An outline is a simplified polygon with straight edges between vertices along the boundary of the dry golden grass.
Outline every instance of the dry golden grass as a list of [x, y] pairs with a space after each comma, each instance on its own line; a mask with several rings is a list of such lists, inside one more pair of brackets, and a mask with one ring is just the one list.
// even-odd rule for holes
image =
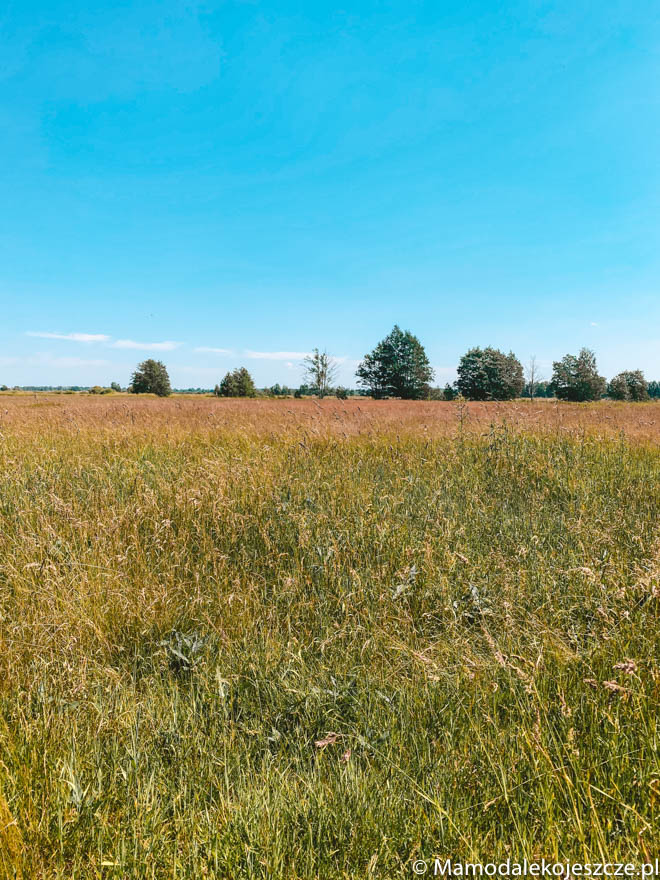
[[0, 394], [0, 428], [19, 433], [60, 428], [73, 432], [88, 430], [105, 432], [150, 433], [167, 437], [181, 431], [212, 433], [224, 429], [262, 435], [295, 432], [317, 435], [424, 434], [432, 437], [451, 436], [460, 431], [481, 433], [493, 425], [507, 424], [520, 430], [610, 436], [624, 434], [627, 438], [660, 442], [660, 403], [631, 404], [608, 401], [586, 404], [571, 404], [550, 400], [503, 402], [441, 402], [375, 401], [369, 398], [355, 398], [344, 401], [333, 399], [236, 400], [188, 395], [175, 395], [165, 400], [149, 396], [27, 393], [17, 394]]

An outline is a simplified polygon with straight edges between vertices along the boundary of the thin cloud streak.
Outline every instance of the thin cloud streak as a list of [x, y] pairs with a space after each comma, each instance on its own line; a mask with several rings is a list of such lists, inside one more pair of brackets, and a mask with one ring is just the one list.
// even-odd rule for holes
[[211, 353], [223, 355], [234, 355], [235, 353], [233, 349], [210, 347], [204, 346], [194, 347], [194, 351], [200, 353]]
[[103, 334], [71, 333], [64, 334], [49, 332], [28, 331], [26, 335], [30, 337], [53, 339], [86, 343], [97, 343], [109, 341], [110, 336]]
[[180, 347], [182, 343], [173, 341], [151, 342], [141, 342], [128, 339], [120, 339], [112, 343], [111, 347], [117, 349], [145, 350], [158, 351], [171, 351]]

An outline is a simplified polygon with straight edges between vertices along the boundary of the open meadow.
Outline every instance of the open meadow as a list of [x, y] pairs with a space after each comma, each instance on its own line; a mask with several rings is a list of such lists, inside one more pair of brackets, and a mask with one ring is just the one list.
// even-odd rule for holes
[[660, 680], [658, 618], [660, 607], [660, 404], [563, 404], [547, 400], [498, 404], [356, 400], [238, 400], [177, 396], [165, 400], [126, 395], [0, 394], [0, 878], [324, 878], [410, 877], [413, 859], [494, 860], [535, 858], [644, 862], [660, 853]]

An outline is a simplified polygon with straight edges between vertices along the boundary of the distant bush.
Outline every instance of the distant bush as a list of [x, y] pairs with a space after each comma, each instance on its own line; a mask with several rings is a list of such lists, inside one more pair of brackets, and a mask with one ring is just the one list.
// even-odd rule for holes
[[[533, 398], [549, 398], [554, 397], [554, 393], [549, 382], [545, 381], [535, 381], [533, 385], [534, 391]], [[525, 398], [529, 398], [532, 396], [530, 392], [531, 390], [530, 382], [527, 382], [522, 390], [521, 397]]]
[[458, 398], [459, 394], [455, 387], [448, 383], [443, 388], [437, 387], [433, 387], [429, 389], [428, 399], [434, 401], [452, 401]]
[[264, 390], [264, 392], [267, 396], [276, 397], [284, 396], [288, 397], [293, 394], [293, 390], [286, 385], [280, 386], [278, 382], [276, 384]]
[[342, 400], [346, 400], [349, 396], [348, 389], [342, 386], [338, 386], [335, 390], [335, 395], [338, 399]]

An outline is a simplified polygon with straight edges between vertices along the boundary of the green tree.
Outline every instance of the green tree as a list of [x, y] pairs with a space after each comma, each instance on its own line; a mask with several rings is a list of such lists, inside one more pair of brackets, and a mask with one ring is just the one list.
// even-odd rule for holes
[[608, 397], [615, 400], [625, 400], [629, 399], [628, 394], [628, 386], [624, 374], [622, 372], [616, 376], [608, 383], [607, 392]]
[[337, 386], [335, 390], [335, 396], [340, 400], [345, 400], [349, 397], [348, 389], [343, 386]]
[[305, 370], [305, 377], [314, 389], [316, 394], [321, 398], [325, 397], [330, 391], [331, 384], [335, 377], [337, 372], [337, 366], [336, 362], [326, 351], [320, 352], [318, 348], [315, 348], [310, 355], [305, 357], [303, 363]]
[[256, 391], [252, 377], [246, 368], [241, 367], [227, 373], [220, 383], [214, 390], [215, 396], [234, 397], [256, 397]]
[[598, 374], [595, 354], [587, 348], [582, 348], [578, 356], [567, 355], [560, 361], [553, 363], [553, 374], [550, 386], [559, 399], [578, 402], [596, 400], [602, 397], [606, 389], [606, 380]]
[[628, 385], [630, 401], [641, 401], [648, 400], [648, 384], [641, 370], [626, 371], [626, 377]]
[[219, 395], [225, 397], [238, 397], [238, 389], [236, 379], [235, 371], [228, 371], [221, 381], [219, 387]]
[[418, 338], [408, 331], [402, 331], [396, 324], [390, 334], [376, 346], [372, 352], [366, 355], [356, 371], [359, 383], [369, 390], [373, 397], [380, 398], [391, 396], [406, 399], [423, 399], [428, 397], [430, 382], [433, 378], [434, 374], [424, 349]]
[[624, 371], [612, 378], [607, 388], [607, 393], [610, 398], [620, 400], [640, 401], [649, 399], [648, 385], [641, 370]]
[[236, 375], [236, 383], [239, 397], [243, 397], [254, 398], [256, 395], [256, 389], [250, 373], [244, 366], [235, 371]]
[[121, 392], [121, 387], [119, 383], [115, 382], [111, 382], [110, 386], [111, 390], [117, 392]]
[[499, 350], [489, 347], [482, 349], [477, 347], [468, 351], [461, 359], [457, 369], [458, 377], [456, 384], [458, 391], [465, 397], [472, 400], [509, 400], [520, 396], [524, 383], [522, 365], [512, 352], [507, 355]]
[[167, 396], [171, 394], [171, 389], [170, 382], [167, 370], [163, 363], [152, 359], [149, 359], [139, 364], [132, 376], [131, 382], [129, 388], [132, 393], [152, 393], [162, 397]]
[[457, 389], [448, 382], [443, 389], [443, 399], [446, 401], [451, 401], [455, 400], [458, 395]]
[[647, 389], [649, 397], [653, 399], [660, 399], [660, 382], [653, 380], [648, 383], [648, 389]]

